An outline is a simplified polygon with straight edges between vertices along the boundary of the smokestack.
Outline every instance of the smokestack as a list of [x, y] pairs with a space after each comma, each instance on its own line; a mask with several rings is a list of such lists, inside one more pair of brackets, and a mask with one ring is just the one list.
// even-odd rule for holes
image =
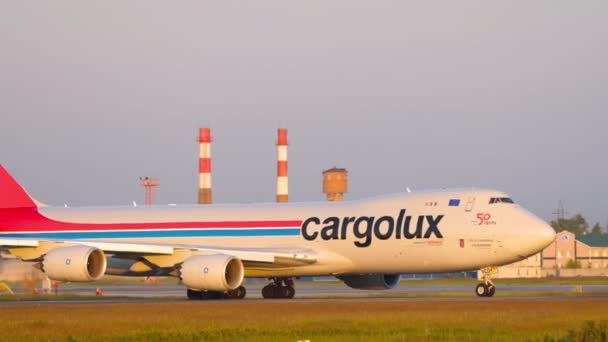
[[277, 190], [276, 201], [279, 203], [283, 203], [288, 202], [288, 171], [287, 148], [288, 144], [287, 139], [287, 128], [279, 128], [278, 131], [277, 154]]
[[211, 171], [211, 150], [210, 145], [211, 141], [210, 128], [199, 128], [199, 145], [200, 149], [199, 158], [199, 185], [198, 204], [212, 204]]

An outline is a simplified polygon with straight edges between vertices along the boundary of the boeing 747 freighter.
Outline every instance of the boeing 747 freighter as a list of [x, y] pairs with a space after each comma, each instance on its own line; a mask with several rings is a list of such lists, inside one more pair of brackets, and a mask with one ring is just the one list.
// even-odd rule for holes
[[426, 273], [483, 270], [484, 277], [475, 289], [478, 296], [491, 297], [496, 292], [488, 271], [497, 266], [516, 262], [541, 251], [553, 241], [555, 232], [547, 223], [513, 202], [507, 194], [493, 190], [446, 190], [395, 194], [376, 198], [335, 203], [326, 202], [267, 204], [148, 206], [138, 207], [49, 207], [36, 202], [0, 165], [0, 246], [24, 261], [36, 263], [51, 279], [76, 282], [96, 281], [105, 275], [178, 277], [187, 289], [187, 297], [191, 299], [222, 298], [244, 298], [246, 291], [243, 282], [244, 277], [265, 277], [272, 281], [262, 289], [263, 298], [293, 298], [295, 292], [293, 278], [305, 276], [335, 276], [350, 287], [360, 289], [389, 289], [398, 285], [401, 273]]

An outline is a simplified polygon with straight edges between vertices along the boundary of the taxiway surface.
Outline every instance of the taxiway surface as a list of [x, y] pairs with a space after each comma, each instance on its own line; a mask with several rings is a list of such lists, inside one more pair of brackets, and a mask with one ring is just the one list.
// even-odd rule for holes
[[[340, 285], [327, 285], [319, 284], [298, 286], [296, 283], [296, 298], [303, 299], [326, 298], [346, 298], [393, 297], [404, 297], [408, 295], [437, 294], [461, 294], [474, 293], [474, 286], [468, 285], [402, 285], [389, 290], [359, 290]], [[588, 296], [606, 296], [608, 292], [608, 285], [583, 285], [579, 286], [569, 285], [504, 285], [496, 284], [497, 293], [508, 292], [515, 296], [519, 296], [556, 297], [564, 297], [563, 293], [582, 293]], [[161, 298], [176, 298], [185, 297], [185, 287], [177, 284], [131, 284], [127, 285], [112, 285], [98, 286], [102, 289], [104, 297], [124, 297], [144, 299]], [[90, 284], [74, 284], [63, 285], [58, 293], [81, 296], [93, 296], [98, 285]], [[245, 284], [247, 291], [247, 299], [262, 299], [261, 292], [263, 284]], [[16, 293], [25, 293], [23, 288], [15, 288]]]

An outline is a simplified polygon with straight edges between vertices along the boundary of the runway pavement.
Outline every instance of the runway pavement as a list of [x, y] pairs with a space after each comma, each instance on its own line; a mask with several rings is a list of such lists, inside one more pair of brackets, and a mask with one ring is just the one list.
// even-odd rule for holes
[[[296, 286], [296, 298], [333, 297], [343, 296], [347, 297], [358, 296], [375, 296], [414, 293], [435, 293], [474, 292], [474, 286], [445, 286], [441, 285], [429, 286], [401, 286], [388, 290], [358, 290], [344, 286], [328, 285], [330, 286], [319, 285], [317, 286]], [[132, 285], [121, 286], [109, 286], [103, 287], [103, 293], [107, 296], [152, 297], [169, 297], [185, 295], [185, 287], [178, 285], [146, 285], [142, 286]], [[561, 293], [575, 291], [575, 287], [570, 285], [541, 285], [537, 286], [527, 285], [496, 285], [496, 291], [515, 292]], [[69, 288], [69, 292], [80, 295], [94, 295], [95, 287], [74, 286]], [[608, 285], [585, 285], [581, 288], [583, 293], [603, 292], [608, 294]], [[261, 298], [262, 285], [247, 286], [247, 298]]]
[[174, 299], [163, 297], [141, 297], [119, 298], [91, 299], [76, 299], [64, 300], [42, 299], [29, 299], [25, 300], [0, 302], [0, 307], [5, 306], [38, 305], [56, 304], [69, 305], [87, 305], [94, 304], [98, 305], [111, 304], [131, 304], [136, 305], [150, 303], [182, 303], [186, 302], [194, 304], [200, 303], [202, 306], [206, 303], [222, 303], [226, 305], [233, 305], [271, 301], [274, 303], [287, 303], [291, 302], [306, 303], [324, 303], [329, 301], [337, 303], [335, 304], [350, 302], [459, 302], [471, 302], [522, 301], [532, 302], [537, 301], [572, 301], [607, 300], [608, 296], [604, 295], [588, 295], [574, 296], [553, 295], [549, 296], [501, 297], [483, 298], [474, 296], [470, 297], [376, 297], [333, 298], [331, 299], [321, 298], [311, 298], [297, 297], [293, 299], [273, 299], [247, 298], [240, 300], [207, 300], [195, 301], [187, 300], [184, 295], [183, 299]]
[[[358, 297], [366, 298], [370, 296], [402, 297], [408, 294], [432, 294], [439, 295], [448, 293], [465, 294], [474, 294], [474, 286], [470, 285], [402, 285], [390, 290], [356, 290], [343, 285], [296, 285], [296, 298], [302, 299], [336, 297], [343, 297], [347, 298]], [[100, 286], [105, 297], [126, 297], [145, 299], [160, 298], [185, 298], [185, 287], [177, 284], [132, 284], [127, 285], [110, 285]], [[573, 285], [504, 285], [496, 284], [496, 293], [509, 292], [516, 296], [520, 293], [529, 297], [535, 293], [542, 297], [549, 296], [558, 296], [559, 294], [581, 292], [586, 295], [593, 296], [600, 296], [608, 294], [608, 285], [583, 285], [579, 288]], [[61, 294], [66, 294], [82, 296], [93, 296], [98, 285], [92, 284], [78, 284], [74, 283], [63, 285], [59, 290]], [[247, 291], [247, 299], [262, 299], [261, 292], [263, 284], [257, 284], [246, 285]], [[24, 288], [15, 288], [15, 293], [26, 293]]]

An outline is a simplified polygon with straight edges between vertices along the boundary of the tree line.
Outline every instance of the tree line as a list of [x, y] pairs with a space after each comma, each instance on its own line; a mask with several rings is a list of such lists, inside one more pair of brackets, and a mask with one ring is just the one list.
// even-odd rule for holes
[[557, 232], [564, 231], [568, 231], [577, 235], [594, 234], [600, 235], [603, 234], [608, 234], [608, 227], [602, 227], [599, 222], [595, 223], [589, 230], [589, 225], [585, 218], [581, 214], [577, 214], [569, 218], [561, 218], [556, 220], [552, 220], [550, 224]]

